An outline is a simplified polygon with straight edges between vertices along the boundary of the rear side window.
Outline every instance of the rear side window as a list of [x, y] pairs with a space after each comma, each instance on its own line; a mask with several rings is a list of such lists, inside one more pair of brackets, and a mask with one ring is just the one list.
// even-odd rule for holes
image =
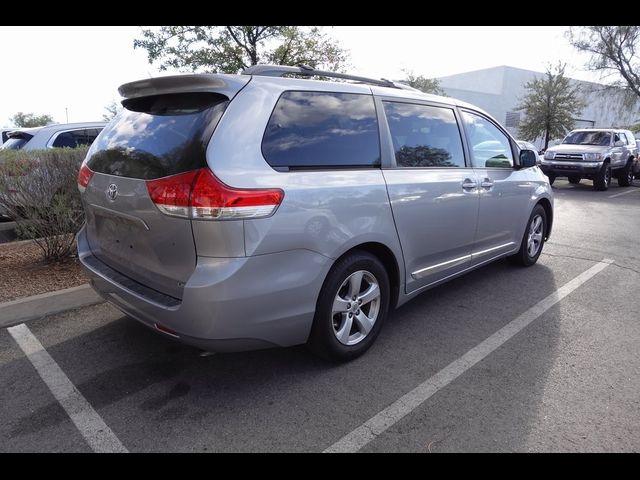
[[159, 95], [130, 99], [123, 101], [124, 108], [105, 128], [100, 136], [93, 144], [87, 155], [87, 165], [94, 171], [111, 175], [145, 179], [155, 179], [188, 171], [206, 166], [206, 147], [217, 124], [228, 103], [227, 97], [213, 92], [195, 92], [189, 93]]
[[384, 101], [383, 105], [391, 135], [398, 167], [464, 167], [465, 163], [461, 138], [455, 115], [452, 109], [424, 105]]
[[380, 165], [380, 152], [378, 128], [373, 96], [361, 94], [289, 91], [283, 93], [278, 101], [269, 121], [263, 138], [262, 151], [267, 162], [273, 167], [305, 168], [340, 167], [375, 167]]
[[79, 129], [60, 133], [56, 138], [52, 144], [52, 147], [57, 148], [63, 148], [65, 147], [74, 148], [85, 145], [91, 145], [97, 136], [96, 129]]

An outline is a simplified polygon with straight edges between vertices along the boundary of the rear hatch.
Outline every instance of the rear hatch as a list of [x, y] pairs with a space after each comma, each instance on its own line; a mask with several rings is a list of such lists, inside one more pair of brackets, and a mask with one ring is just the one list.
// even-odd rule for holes
[[17, 131], [13, 132], [7, 132], [7, 140], [0, 145], [0, 149], [11, 150], [17, 150], [22, 148], [28, 143], [31, 138], [33, 138], [33, 134], [27, 132], [21, 131]]
[[[90, 168], [89, 179], [83, 194], [83, 200], [87, 216], [87, 236], [90, 247], [96, 257], [111, 268], [153, 289], [176, 298], [182, 298], [183, 287], [196, 266], [196, 252], [190, 219], [164, 212], [153, 202], [150, 193], [155, 180], [190, 172], [206, 166], [206, 148], [213, 132], [229, 101], [229, 96], [210, 91], [178, 92], [170, 92], [125, 99], [123, 103], [124, 109], [105, 128], [89, 150], [83, 168]], [[167, 83], [167, 76], [157, 80]]]

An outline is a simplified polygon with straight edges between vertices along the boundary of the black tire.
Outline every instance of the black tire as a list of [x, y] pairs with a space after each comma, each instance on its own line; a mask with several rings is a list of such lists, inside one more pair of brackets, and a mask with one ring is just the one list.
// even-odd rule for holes
[[552, 173], [549, 173], [545, 175], [547, 175], [550, 186], [551, 184], [552, 186], [556, 178], [556, 175]]
[[606, 191], [609, 187], [611, 180], [611, 168], [609, 163], [604, 163], [599, 172], [595, 176], [593, 180], [593, 185], [595, 190], [600, 191]]
[[631, 160], [627, 162], [624, 168], [619, 170], [617, 178], [619, 186], [624, 187], [632, 186], [634, 177], [633, 170], [633, 161]]
[[574, 184], [579, 184], [581, 180], [581, 177], [579, 176], [571, 175], [573, 176], [569, 176], [568, 179], [569, 183]]
[[[515, 254], [509, 257], [508, 260], [512, 263], [528, 267], [536, 263], [542, 251], [547, 230], [547, 218], [545, 209], [539, 204], [534, 207], [534, 208], [531, 214], [524, 233], [519, 251]], [[529, 240], [529, 235], [533, 222], [539, 215], [542, 221], [541, 240], [534, 255], [530, 255], [528, 246]]]
[[[388, 314], [390, 294], [390, 289], [388, 275], [384, 266], [378, 258], [366, 251], [354, 250], [336, 262], [326, 277], [317, 302], [315, 315], [308, 343], [308, 347], [316, 354], [328, 360], [338, 362], [348, 361], [356, 358], [368, 350], [378, 335]], [[341, 322], [341, 313], [332, 316], [334, 301], [341, 291], [341, 287], [346, 288], [343, 284], [353, 273], [363, 271], [372, 275], [377, 282], [380, 292], [379, 303], [377, 309], [377, 316], [372, 328], [363, 338], [353, 345], [347, 345], [338, 340], [336, 331], [337, 327], [336, 322]], [[358, 328], [354, 318], [354, 328]]]

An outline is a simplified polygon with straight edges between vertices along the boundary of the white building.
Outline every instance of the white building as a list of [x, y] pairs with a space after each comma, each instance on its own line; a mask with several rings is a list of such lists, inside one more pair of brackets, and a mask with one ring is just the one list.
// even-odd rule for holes
[[[469, 102], [487, 111], [505, 126], [517, 139], [519, 121], [525, 114], [515, 110], [526, 93], [525, 84], [537, 77], [543, 77], [544, 73], [505, 66], [495, 67], [447, 76], [438, 79], [442, 88], [448, 96]], [[602, 127], [627, 127], [640, 121], [640, 101], [630, 97], [621, 89], [616, 89], [599, 84], [572, 79], [572, 82], [580, 87], [586, 106], [576, 120], [575, 128]], [[538, 139], [535, 143], [537, 147], [542, 148], [544, 140]]]

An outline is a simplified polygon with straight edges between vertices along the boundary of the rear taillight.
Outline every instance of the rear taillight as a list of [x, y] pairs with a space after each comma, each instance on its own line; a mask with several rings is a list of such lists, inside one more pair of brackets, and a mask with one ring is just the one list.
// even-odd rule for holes
[[87, 165], [83, 163], [80, 169], [78, 176], [78, 188], [83, 194], [92, 177], [94, 173]]
[[224, 185], [207, 167], [197, 170], [146, 182], [148, 191], [152, 200], [161, 211], [168, 215], [194, 219], [207, 220], [243, 219], [266, 217], [273, 214], [282, 201], [285, 193], [279, 189], [238, 189]]
[[199, 169], [190, 172], [164, 177], [159, 179], [146, 181], [147, 190], [151, 199], [160, 211], [168, 215], [182, 217], [189, 217], [189, 200], [192, 187], [195, 180], [199, 173]]

